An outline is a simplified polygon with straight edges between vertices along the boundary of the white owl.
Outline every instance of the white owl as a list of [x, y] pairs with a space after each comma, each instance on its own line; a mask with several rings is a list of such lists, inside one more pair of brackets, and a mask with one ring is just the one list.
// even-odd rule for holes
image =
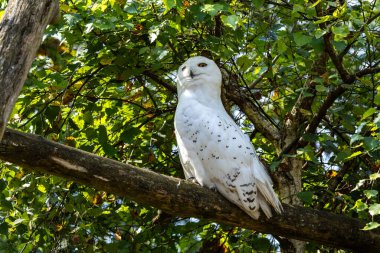
[[175, 132], [180, 154], [180, 158], [186, 178], [194, 178], [200, 185], [219, 190], [222, 195], [242, 209], [254, 219], [258, 219], [260, 207], [268, 218], [272, 216], [270, 204], [278, 213], [282, 213], [282, 206], [272, 187], [272, 182], [264, 167], [259, 160], [249, 138], [241, 130], [224, 109], [221, 99], [221, 89], [222, 77], [220, 69], [213, 61], [205, 57], [197, 56], [189, 59], [179, 67], [177, 78], [177, 88], [179, 100], [175, 115]]

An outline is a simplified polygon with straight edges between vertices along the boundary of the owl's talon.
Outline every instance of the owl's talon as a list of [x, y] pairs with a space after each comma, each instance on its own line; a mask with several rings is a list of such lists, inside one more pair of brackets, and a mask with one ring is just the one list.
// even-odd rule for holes
[[192, 181], [190, 182], [200, 185], [196, 179], [194, 178], [196, 177], [190, 177], [186, 180], [188, 181]]
[[218, 191], [215, 185], [214, 185], [210, 187], [209, 188], [209, 189], [215, 192], [219, 192]]

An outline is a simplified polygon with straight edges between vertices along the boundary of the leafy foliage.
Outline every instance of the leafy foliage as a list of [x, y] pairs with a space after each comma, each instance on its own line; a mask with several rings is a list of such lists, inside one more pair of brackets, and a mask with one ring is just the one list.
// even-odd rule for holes
[[[362, 229], [369, 230], [380, 226], [379, 181], [380, 116], [379, 47], [379, 18], [380, 6], [378, 1], [255, 1], [168, 0], [161, 1], [85, 0], [61, 0], [61, 21], [49, 27], [10, 121], [12, 127], [37, 134], [58, 142], [101, 155], [177, 177], [183, 176], [177, 153], [173, 130], [173, 117], [176, 103], [175, 72], [178, 66], [190, 56], [201, 54], [214, 58], [232, 76], [237, 76], [239, 85], [263, 111], [276, 128], [283, 129], [289, 113], [302, 96], [308, 98], [312, 105], [301, 113], [305, 119], [298, 127], [305, 145], [299, 145], [295, 153], [283, 155], [304, 160], [303, 189], [298, 196], [305, 205], [338, 213], [345, 213], [365, 220], [369, 223]], [[52, 251], [83, 252], [149, 252], [153, 251], [188, 252], [267, 251], [278, 247], [270, 237], [253, 232], [197, 220], [158, 215], [156, 210], [125, 199], [52, 176], [33, 173], [7, 163], [2, 163], [0, 187], [0, 252], [48, 252]], [[263, 159], [269, 164], [279, 164], [275, 145], [254, 129], [251, 121], [238, 107], [232, 107], [236, 119], [251, 137]], [[306, 127], [319, 113], [333, 92], [340, 91], [317, 123], [316, 131], [307, 132]], [[326, 61], [325, 66], [316, 64], [327, 55], [326, 37], [330, 41], [338, 59]], [[354, 82], [344, 78], [340, 66], [355, 76]], [[0, 1], [0, 7], [5, 9], [6, 1]], [[314, 251], [321, 246], [309, 245]]]

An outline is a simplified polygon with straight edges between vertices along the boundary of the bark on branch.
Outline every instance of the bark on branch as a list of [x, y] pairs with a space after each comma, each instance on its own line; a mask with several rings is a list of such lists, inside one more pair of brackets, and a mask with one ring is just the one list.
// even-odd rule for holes
[[103, 190], [127, 197], [142, 204], [149, 205], [159, 208], [168, 213], [179, 216], [186, 217], [190, 216], [202, 218], [229, 225], [243, 227], [266, 233], [270, 233], [282, 236], [315, 242], [340, 248], [347, 248], [364, 252], [377, 252], [380, 247], [380, 229], [369, 231], [363, 231], [364, 221], [344, 216], [302, 207], [295, 207], [288, 205], [284, 205], [285, 211], [283, 215], [277, 215], [268, 220], [264, 216], [258, 221], [252, 219], [242, 211], [215, 192], [186, 181], [163, 175], [105, 158], [46, 140], [38, 136], [7, 129], [0, 145], [0, 159], [40, 172], [59, 176]]
[[58, 15], [59, 8], [59, 4], [58, 0], [10, 0], [0, 24], [0, 109], [0, 141], [4, 132], [9, 117], [13, 109], [13, 107], [22, 88], [38, 48], [41, 42], [44, 30], [49, 23]]
[[224, 85], [223, 84], [224, 91], [226, 98], [227, 98], [238, 106], [255, 126], [255, 128], [269, 140], [276, 145], [280, 140], [280, 135], [279, 131], [275, 126], [268, 118], [263, 115], [262, 111], [259, 107], [252, 103], [250, 95], [239, 86], [238, 82], [234, 76], [226, 71], [222, 70], [223, 75]]

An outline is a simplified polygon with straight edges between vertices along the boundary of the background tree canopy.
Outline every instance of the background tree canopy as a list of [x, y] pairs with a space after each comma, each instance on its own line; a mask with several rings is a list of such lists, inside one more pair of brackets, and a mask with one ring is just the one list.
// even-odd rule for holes
[[[48, 139], [103, 156], [176, 177], [183, 177], [173, 130], [173, 118], [177, 100], [175, 82], [176, 68], [190, 56], [203, 55], [214, 59], [223, 70], [225, 78], [223, 100], [236, 121], [250, 137], [259, 154], [270, 170], [282, 202], [357, 217], [366, 221], [365, 231], [380, 227], [379, 183], [380, 179], [380, 113], [379, 75], [380, 69], [380, 3], [376, 1], [309, 1], [303, 0], [203, 1], [181, 0], [146, 1], [104, 0], [60, 0], [61, 18], [59, 23], [49, 26], [21, 94], [13, 111], [9, 124], [12, 128], [44, 136]], [[232, 251], [243, 252], [276, 250], [280, 245], [273, 237], [252, 231], [191, 218], [180, 218], [158, 213], [156, 209], [58, 177], [36, 173], [2, 161], [0, 187], [0, 251], [5, 252], [224, 252]], [[311, 251], [327, 249], [320, 245], [309, 243], [305, 246]], [[0, 18], [7, 4], [5, 0], [0, 0]]]

